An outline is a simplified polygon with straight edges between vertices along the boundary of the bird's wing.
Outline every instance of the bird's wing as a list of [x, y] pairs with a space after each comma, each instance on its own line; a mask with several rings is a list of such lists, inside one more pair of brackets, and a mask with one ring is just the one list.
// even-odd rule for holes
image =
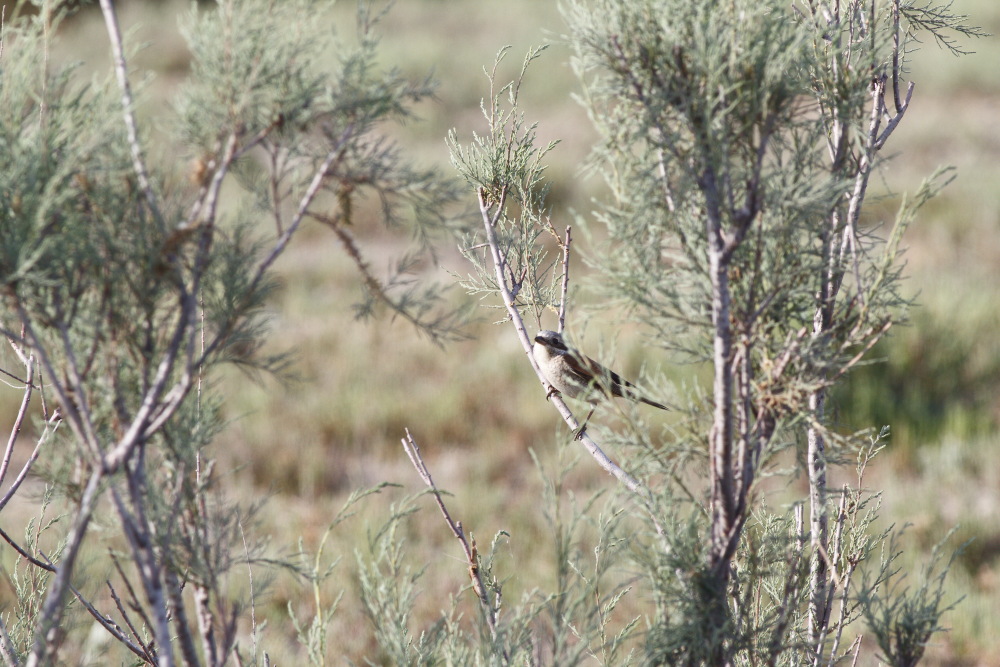
[[590, 386], [595, 375], [594, 367], [597, 363], [586, 357], [571, 352], [564, 355], [568, 370], [574, 381], [585, 388]]
[[[584, 357], [584, 363], [589, 371], [590, 376], [594, 378], [593, 382], [606, 395], [609, 391], [612, 396], [629, 398], [663, 410], [670, 410], [667, 406], [649, 399], [640, 394], [635, 386], [615, 372], [603, 366], [589, 357]], [[578, 367], [572, 364], [575, 373]], [[582, 382], [588, 382], [585, 378]]]
[[614, 372], [589, 357], [573, 353], [566, 355], [567, 362], [575, 380], [585, 387], [596, 385], [603, 393], [618, 397], [623, 396], [622, 388], [627, 387], [631, 388], [633, 385]]

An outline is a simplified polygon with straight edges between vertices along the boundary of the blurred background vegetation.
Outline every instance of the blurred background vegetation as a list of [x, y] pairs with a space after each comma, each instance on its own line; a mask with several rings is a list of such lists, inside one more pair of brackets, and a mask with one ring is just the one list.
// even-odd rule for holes
[[[418, 438], [438, 485], [452, 492], [451, 509], [484, 542], [500, 529], [511, 533], [501, 571], [532, 572], [551, 539], [538, 507], [543, 481], [531, 453], [548, 469], [575, 454], [509, 328], [491, 325], [498, 313], [481, 309], [467, 341], [437, 347], [399, 320], [356, 320], [353, 306], [363, 295], [352, 261], [323, 229], [306, 230], [281, 261], [282, 288], [273, 296], [272, 349], [293, 351], [294, 381], [247, 377], [234, 370], [221, 380], [230, 426], [218, 441], [215, 453], [232, 494], [245, 500], [267, 498], [257, 529], [282, 553], [315, 548], [336, 511], [353, 489], [387, 480], [402, 485], [363, 504], [361, 514], [338, 528], [333, 538], [348, 559], [392, 501], [420, 487], [399, 443], [405, 426]], [[944, 619], [949, 628], [928, 651], [929, 664], [1000, 665], [1000, 289], [1000, 38], [990, 37], [965, 46], [976, 53], [958, 59], [928, 43], [915, 56], [910, 73], [916, 84], [913, 102], [892, 143], [899, 154], [881, 178], [881, 197], [869, 199], [866, 223], [875, 227], [898, 207], [898, 194], [912, 189], [939, 164], [955, 165], [957, 180], [924, 210], [907, 235], [907, 291], [916, 301], [907, 326], [898, 328], [876, 349], [880, 362], [858, 369], [834, 397], [835, 410], [845, 430], [891, 424], [891, 445], [865, 478], [870, 488], [883, 489], [885, 522], [912, 525], [906, 533], [914, 563], [956, 524], [955, 545], [972, 538], [948, 581], [952, 597], [966, 599]], [[418, 80], [431, 71], [438, 84], [437, 99], [418, 108], [421, 119], [393, 132], [418, 162], [450, 170], [444, 136], [454, 126], [462, 139], [481, 129], [480, 100], [489, 94], [483, 68], [503, 45], [513, 45], [509, 78], [529, 46], [550, 42], [552, 46], [529, 73], [520, 99], [542, 142], [560, 140], [550, 157], [550, 205], [559, 223], [585, 222], [601, 184], [579, 170], [593, 137], [588, 120], [573, 98], [575, 83], [560, 36], [563, 29], [557, 2], [540, 0], [400, 0], [382, 22], [382, 60]], [[176, 19], [193, 5], [182, 0], [130, 0], [120, 3], [135, 72], [151, 72], [141, 113], [154, 126], [172, 122], [171, 99], [189, 61]], [[428, 565], [418, 606], [431, 618], [468, 582], [455, 543], [429, 506], [424, 506], [407, 545], [414, 562]], [[373, 650], [371, 627], [352, 603], [357, 593], [346, 561], [322, 589], [331, 598], [346, 593], [331, 631], [331, 655], [359, 655]], [[64, 25], [59, 57], [84, 62], [86, 71], [106, 75], [110, 61], [102, 20], [89, 1]], [[266, 648], [285, 665], [295, 663], [294, 646], [279, 628], [287, 627], [287, 603], [302, 615], [312, 610], [312, 595], [279, 576], [256, 614], [273, 624]], [[387, 267], [408, 242], [360, 218], [355, 229], [375, 270]], [[658, 370], [663, 360], [642, 356], [640, 331], [617, 335], [616, 365], [633, 376], [641, 364]], [[1000, 4], [994, 0], [955, 0], [953, 9], [994, 35], [1000, 33]], [[565, 490], [584, 495], [613, 483], [587, 460], [567, 477]], [[344, 0], [316, 15], [346, 40], [352, 39], [355, 3]], [[439, 278], [469, 270], [455, 248], [439, 248], [440, 266], [421, 269]], [[154, 130], [149, 151], [177, 165], [177, 178], [185, 178], [192, 157], [157, 144]], [[601, 312], [583, 287], [575, 294], [570, 329], [583, 330], [582, 311]], [[512, 581], [506, 593], [512, 601], [556, 574], [539, 570], [529, 582]], [[16, 412], [18, 391], [0, 392], [3, 414]], [[587, 335], [608, 333], [607, 322], [586, 321]], [[586, 264], [579, 260], [572, 269], [578, 285], [586, 285]], [[671, 376], [684, 380], [689, 369], [665, 368]], [[586, 255], [588, 235], [580, 233], [577, 248]]]

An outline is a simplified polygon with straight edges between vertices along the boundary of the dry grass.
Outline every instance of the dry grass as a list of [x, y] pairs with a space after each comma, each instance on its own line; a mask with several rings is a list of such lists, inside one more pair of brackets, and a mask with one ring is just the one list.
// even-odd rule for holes
[[[273, 348], [294, 350], [297, 379], [284, 385], [271, 378], [253, 382], [234, 372], [219, 380], [232, 423], [214, 451], [231, 494], [246, 501], [268, 496], [256, 533], [269, 536], [277, 552], [292, 552], [300, 538], [312, 550], [350, 490], [384, 481], [400, 484], [363, 504], [362, 513], [335, 532], [336, 551], [348, 556], [322, 593], [330, 599], [341, 589], [348, 593], [331, 633], [342, 656], [371, 652], [371, 632], [353, 604], [352, 551], [363, 544], [366, 526], [384, 518], [390, 500], [420, 489], [398, 442], [406, 426], [415, 434], [439, 485], [455, 494], [449, 503], [457, 516], [485, 544], [500, 529], [511, 533], [499, 570], [513, 575], [507, 598], [516, 601], [532, 587], [550, 584], [554, 573], [542, 569], [551, 548], [551, 533], [538, 509], [543, 486], [528, 451], [533, 449], [548, 469], [556, 468], [567, 441], [508, 328], [482, 323], [472, 328], [473, 340], [439, 350], [400, 322], [360, 323], [350, 311], [359, 289], [351, 264], [332, 237], [314, 229], [296, 245], [279, 266], [283, 287], [274, 297]], [[994, 37], [973, 46], [982, 52], [956, 61], [928, 44], [913, 70], [929, 69], [893, 145], [904, 154], [888, 177], [892, 187], [913, 189], [918, 178], [940, 163], [956, 164], [960, 178], [924, 215], [908, 236], [911, 280], [923, 303], [950, 318], [956, 331], [963, 332], [963, 308], [948, 305], [980, 302], [983, 316], [996, 318], [995, 293], [1000, 280], [1000, 193], [1000, 140], [995, 128], [1000, 89], [995, 71], [1000, 45]], [[931, 664], [996, 665], [1000, 652], [993, 639], [1000, 635], [1000, 522], [996, 517], [998, 433], [970, 442], [946, 438], [908, 451], [900, 463], [891, 453], [878, 464], [869, 483], [886, 489], [887, 520], [912, 523], [911, 542], [925, 550], [959, 522], [961, 536], [978, 538], [952, 580], [955, 595], [969, 598], [945, 620], [954, 630], [931, 649]], [[399, 62], [415, 76], [433, 68], [440, 83], [439, 100], [420, 109], [423, 121], [406, 127], [400, 138], [426, 162], [447, 165], [443, 134], [454, 125], [463, 133], [479, 125], [478, 105], [487, 88], [481, 69], [504, 44], [512, 44], [511, 69], [528, 46], [548, 41], [562, 30], [554, 3], [525, 0], [408, 1], [399, 3], [385, 23], [385, 62]], [[591, 135], [581, 110], [568, 97], [574, 86], [563, 47], [554, 47], [531, 73], [523, 97], [525, 111], [540, 122], [540, 138], [565, 140], [552, 155], [556, 216], [589, 209], [588, 199], [596, 184], [580, 182], [576, 169]], [[407, 545], [415, 563], [426, 564], [420, 621], [434, 616], [466, 583], [459, 550], [425, 499]], [[128, 3], [125, 22], [157, 27], [135, 35], [152, 43], [133, 63], [158, 70], [147, 114], [160, 113], [186, 60], [173, 17], [187, 3]], [[287, 576], [277, 576], [257, 617], [270, 620], [265, 647], [283, 665], [298, 661], [284, 609], [290, 600], [300, 613], [309, 613], [312, 596]], [[99, 22], [87, 15], [66, 31], [68, 52], [98, 68], [106, 62]], [[1000, 32], [1000, 10], [993, 0], [957, 0], [954, 7], [994, 33]], [[569, 486], [580, 498], [612, 483], [585, 460], [571, 477]], [[373, 229], [365, 242], [374, 266], [384, 266], [402, 246]], [[442, 268], [458, 274], [467, 270], [458, 254], [445, 248]], [[349, 2], [336, 8], [342, 35], [350, 33]], [[617, 359], [640, 363], [634, 346], [618, 350]], [[13, 398], [0, 395], [6, 415]]]

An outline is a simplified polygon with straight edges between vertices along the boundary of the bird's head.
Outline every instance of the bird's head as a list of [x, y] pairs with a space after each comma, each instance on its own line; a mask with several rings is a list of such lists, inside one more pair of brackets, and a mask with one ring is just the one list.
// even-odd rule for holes
[[536, 344], [544, 347], [552, 354], [563, 354], [569, 351], [561, 334], [554, 331], [546, 330], [542, 330], [535, 336], [534, 340]]

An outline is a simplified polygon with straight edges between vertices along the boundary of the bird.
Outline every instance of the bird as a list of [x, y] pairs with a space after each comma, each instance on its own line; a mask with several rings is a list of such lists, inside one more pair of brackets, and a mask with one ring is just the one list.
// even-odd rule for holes
[[577, 434], [577, 440], [582, 436], [598, 402], [609, 394], [613, 397], [624, 397], [665, 411], [669, 408], [642, 395], [633, 384], [594, 360], [569, 347], [560, 333], [544, 329], [535, 336], [532, 355], [551, 388], [550, 397], [554, 391], [571, 398], [582, 398], [594, 405]]

